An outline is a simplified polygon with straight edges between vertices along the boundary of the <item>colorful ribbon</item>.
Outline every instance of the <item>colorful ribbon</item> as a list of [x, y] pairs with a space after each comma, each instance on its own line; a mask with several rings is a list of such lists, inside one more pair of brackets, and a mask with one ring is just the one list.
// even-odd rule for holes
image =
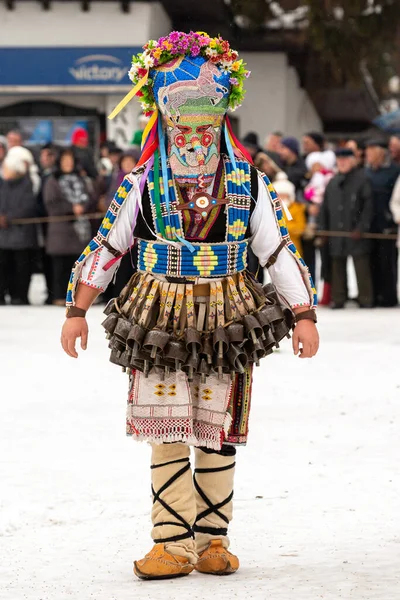
[[146, 144], [149, 137], [157, 121], [158, 117], [158, 109], [156, 109], [153, 113], [143, 132], [142, 137], [141, 147], [143, 151], [143, 149]]
[[148, 71], [145, 76], [141, 79], [119, 103], [114, 109], [108, 117], [108, 119], [113, 120], [119, 113], [130, 101], [137, 93], [147, 82], [149, 74], [148, 75]]

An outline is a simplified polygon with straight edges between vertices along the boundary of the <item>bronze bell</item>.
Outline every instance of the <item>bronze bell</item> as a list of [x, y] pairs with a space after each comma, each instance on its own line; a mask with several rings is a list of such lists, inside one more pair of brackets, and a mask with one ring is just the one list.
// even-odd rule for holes
[[217, 352], [218, 358], [222, 359], [224, 355], [227, 351], [229, 347], [229, 340], [228, 335], [225, 329], [221, 325], [214, 330], [213, 335], [213, 342], [214, 352]]
[[186, 361], [189, 354], [184, 343], [182, 341], [174, 340], [170, 340], [165, 350], [164, 354], [166, 359], [174, 362], [176, 371], [180, 371], [182, 364]]
[[127, 338], [131, 328], [131, 324], [129, 320], [122, 316], [120, 316], [116, 324], [116, 326], [114, 330], [114, 336], [115, 336], [122, 342], [126, 343]]
[[202, 349], [201, 336], [200, 332], [190, 326], [185, 332], [185, 338], [186, 348], [193, 358], [194, 362], [198, 360], [198, 356]]
[[232, 343], [236, 343], [241, 344], [244, 340], [244, 325], [241, 323], [231, 323], [226, 329], [227, 334], [230, 342]]
[[128, 335], [127, 338], [127, 345], [133, 348], [133, 347], [135, 343], [140, 347], [142, 346], [143, 341], [146, 334], [146, 330], [140, 325], [136, 323], [132, 325]]
[[101, 324], [104, 328], [109, 336], [113, 333], [120, 315], [117, 313], [111, 313], [111, 314], [107, 316], [105, 320]]
[[156, 329], [153, 329], [147, 333], [143, 344], [143, 348], [149, 352], [152, 359], [155, 359], [158, 353], [162, 354], [164, 349], [168, 343], [171, 335], [164, 331]]
[[243, 321], [248, 338], [252, 339], [254, 345], [258, 340], [258, 339], [262, 337], [263, 331], [261, 326], [257, 318], [252, 314], [248, 314], [243, 317]]
[[227, 353], [228, 359], [232, 367], [234, 372], [237, 372], [243, 374], [247, 365], [248, 361], [247, 355], [242, 348], [235, 344], [231, 344]]

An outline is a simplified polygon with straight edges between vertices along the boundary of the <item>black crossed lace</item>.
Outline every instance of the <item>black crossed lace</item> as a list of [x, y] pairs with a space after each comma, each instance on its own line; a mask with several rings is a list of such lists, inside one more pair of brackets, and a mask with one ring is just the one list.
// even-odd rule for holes
[[185, 458], [150, 466], [153, 469], [158, 468], [173, 464], [182, 463], [187, 463], [178, 471], [156, 492], [152, 484], [153, 504], [157, 502], [174, 517], [177, 521], [165, 521], [155, 524], [154, 527], [158, 527], [166, 525], [176, 526], [182, 528], [186, 531], [181, 534], [165, 538], [157, 539], [157, 543], [164, 543], [177, 541], [189, 538], [194, 538], [193, 530], [190, 524], [170, 506], [160, 497], [162, 493], [190, 469], [190, 465], [189, 458]]

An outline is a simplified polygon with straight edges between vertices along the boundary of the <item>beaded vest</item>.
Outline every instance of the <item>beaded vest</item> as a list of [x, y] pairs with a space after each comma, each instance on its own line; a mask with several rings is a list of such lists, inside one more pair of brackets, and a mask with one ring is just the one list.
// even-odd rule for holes
[[[170, 168], [168, 166], [168, 177], [170, 204], [168, 211], [165, 200], [162, 176], [160, 179], [160, 198], [155, 197], [155, 167], [150, 170], [148, 178], [148, 191], [143, 198], [143, 212], [139, 216], [134, 235], [138, 242], [138, 270], [173, 277], [195, 278], [200, 277], [225, 277], [246, 269], [251, 198], [255, 191], [252, 186], [251, 166], [246, 162], [237, 162], [237, 171], [233, 169], [232, 164], [228, 157], [222, 156], [213, 190], [213, 196], [227, 199], [226, 204], [217, 206], [210, 211], [205, 221], [195, 224], [192, 210], [179, 210], [179, 204], [185, 204], [184, 194], [174, 182]], [[179, 243], [179, 237], [191, 241], [191, 248]]]

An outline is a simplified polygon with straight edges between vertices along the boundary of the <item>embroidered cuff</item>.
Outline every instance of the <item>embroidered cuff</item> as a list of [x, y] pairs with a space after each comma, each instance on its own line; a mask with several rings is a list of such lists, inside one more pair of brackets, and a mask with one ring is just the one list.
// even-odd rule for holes
[[103, 292], [105, 291], [105, 288], [102, 287], [94, 284], [89, 281], [86, 279], [80, 278], [79, 281], [79, 283], [81, 283], [89, 287], [100, 291]]
[[303, 307], [311, 308], [311, 304], [309, 303], [297, 303], [299, 304], [295, 304], [291, 305], [291, 309], [293, 309]]

